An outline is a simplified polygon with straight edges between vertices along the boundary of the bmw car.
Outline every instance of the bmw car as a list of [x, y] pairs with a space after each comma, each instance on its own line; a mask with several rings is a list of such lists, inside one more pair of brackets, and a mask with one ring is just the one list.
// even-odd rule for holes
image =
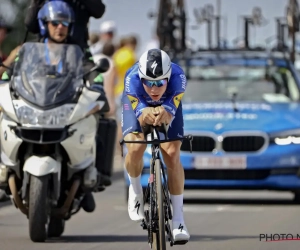
[[[204, 51], [193, 54], [188, 58], [177, 62], [185, 70], [188, 81], [186, 91], [182, 99], [183, 109], [185, 134], [193, 134], [192, 148], [193, 152], [189, 152], [189, 142], [183, 142], [181, 149], [181, 159], [185, 174], [185, 189], [258, 189], [292, 191], [296, 200], [300, 200], [300, 81], [297, 71], [284, 53], [280, 52], [252, 51], [236, 51]], [[142, 184], [145, 188], [148, 183], [150, 156], [150, 145], [143, 156], [145, 165], [142, 175]], [[127, 175], [125, 175], [127, 185], [129, 185]]]

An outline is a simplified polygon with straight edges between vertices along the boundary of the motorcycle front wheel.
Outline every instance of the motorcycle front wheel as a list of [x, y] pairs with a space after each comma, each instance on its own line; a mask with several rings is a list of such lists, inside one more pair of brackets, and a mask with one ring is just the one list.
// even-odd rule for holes
[[48, 176], [41, 176], [39, 177], [31, 175], [30, 177], [29, 198], [29, 211], [28, 215], [29, 223], [29, 229], [30, 239], [34, 242], [44, 242], [47, 237], [47, 231], [46, 226], [48, 218], [48, 201], [47, 203], [48, 197], [48, 186], [49, 180]]

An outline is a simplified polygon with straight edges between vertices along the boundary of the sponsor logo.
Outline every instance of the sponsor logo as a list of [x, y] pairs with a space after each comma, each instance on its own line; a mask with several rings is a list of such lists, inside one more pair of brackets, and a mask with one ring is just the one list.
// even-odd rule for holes
[[129, 87], [131, 78], [128, 76], [127, 78], [126, 76], [125, 85], [125, 90], [127, 93], [130, 92], [130, 88]]
[[179, 105], [184, 94], [185, 93], [181, 93], [177, 94], [177, 95], [173, 97], [173, 102], [176, 108], [178, 108]]
[[155, 71], [157, 66], [158, 65], [156, 61], [155, 60], [151, 66], [152, 69], [153, 67], [153, 75], [155, 75]]
[[134, 111], [136, 109], [139, 102], [139, 99], [133, 96], [129, 95], [128, 96], [128, 97], [130, 101], [132, 108]]
[[139, 201], [137, 201], [135, 207], [133, 208], [137, 208], [137, 214], [139, 214], [139, 211], [140, 205]]
[[186, 89], [186, 85], [187, 81], [186, 80], [186, 76], [183, 74], [181, 74], [180, 77], [182, 81], [182, 89], [186, 90], [184, 89]]

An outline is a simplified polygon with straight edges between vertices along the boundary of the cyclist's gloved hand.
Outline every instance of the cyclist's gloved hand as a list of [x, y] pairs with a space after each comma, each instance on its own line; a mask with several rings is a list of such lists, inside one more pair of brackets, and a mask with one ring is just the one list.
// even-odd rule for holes
[[155, 108], [155, 112], [158, 114], [155, 118], [155, 122], [152, 124], [155, 126], [161, 126], [163, 124], [169, 124], [171, 122], [172, 116], [169, 112], [167, 112], [163, 106], [159, 106]]
[[155, 121], [155, 113], [158, 113], [155, 110], [155, 109], [156, 108], [148, 107], [146, 108], [142, 111], [141, 120], [142, 123], [145, 124], [153, 125], [153, 124]]

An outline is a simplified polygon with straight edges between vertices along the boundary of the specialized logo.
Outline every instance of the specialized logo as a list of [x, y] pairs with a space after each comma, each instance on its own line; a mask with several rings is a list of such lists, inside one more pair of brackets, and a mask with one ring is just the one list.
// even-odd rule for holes
[[182, 224], [180, 224], [178, 228], [180, 231], [181, 229], [181, 233], [183, 229], [184, 228]]
[[152, 69], [153, 67], [153, 75], [155, 75], [155, 71], [157, 66], [158, 65], [156, 61], [155, 60], [151, 66]]
[[132, 108], [134, 111], [136, 109], [139, 102], [139, 99], [133, 96], [129, 95], [128, 96], [128, 97], [130, 101]]
[[173, 102], [177, 109], [179, 105], [184, 94], [185, 93], [181, 93], [173, 97]]
[[137, 201], [135, 207], [133, 208], [137, 208], [137, 214], [139, 214], [139, 211], [140, 205], [139, 201]]

